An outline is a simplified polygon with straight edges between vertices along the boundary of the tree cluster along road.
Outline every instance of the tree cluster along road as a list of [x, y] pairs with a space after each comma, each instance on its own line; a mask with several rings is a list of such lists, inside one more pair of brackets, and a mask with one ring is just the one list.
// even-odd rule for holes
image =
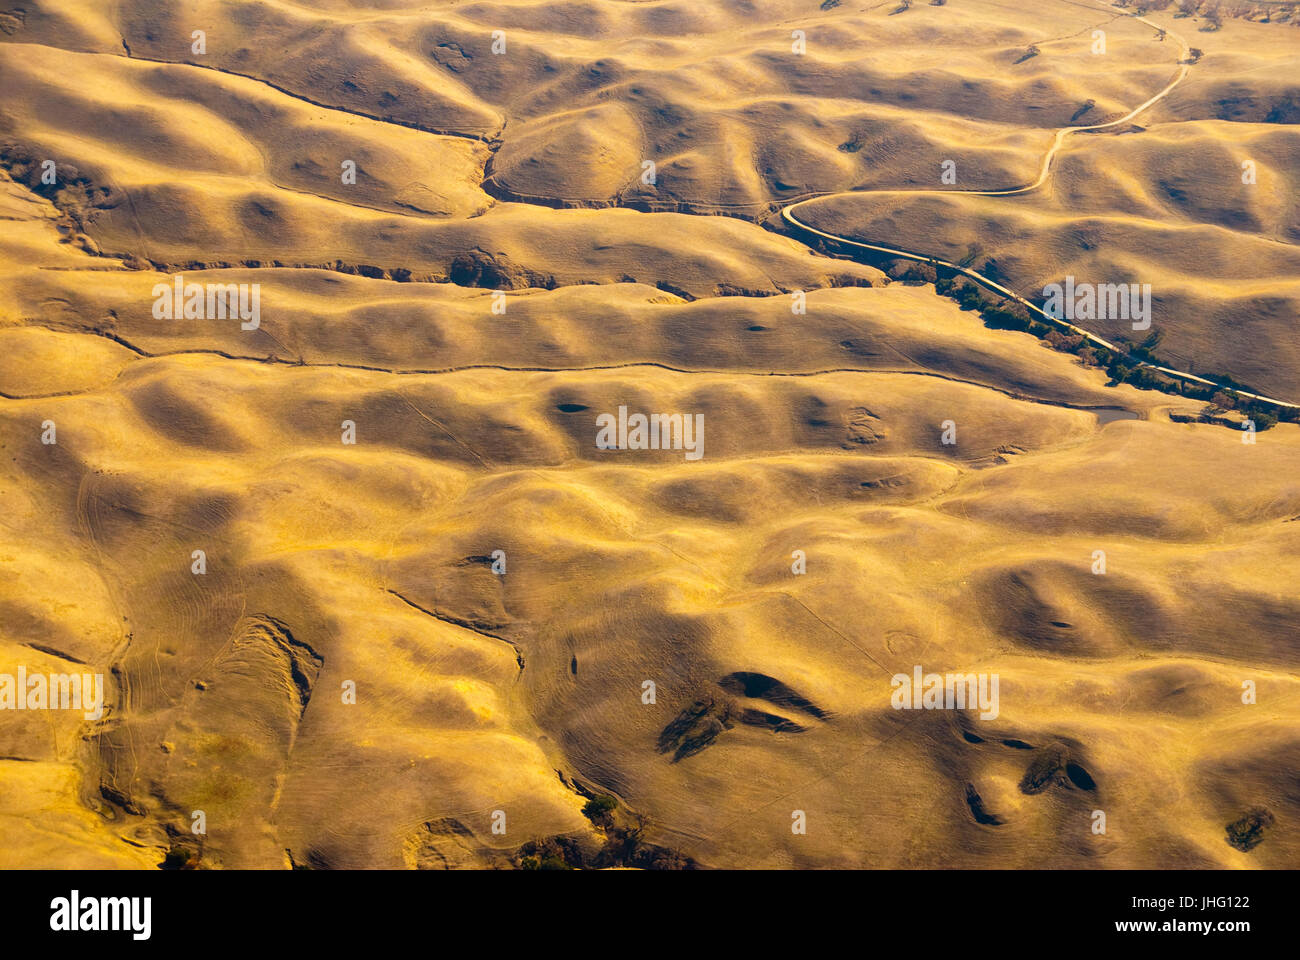
[[[1087, 126], [1072, 126], [1059, 129], [1044, 157], [1037, 179], [1025, 186], [998, 190], [953, 190], [929, 189], [898, 191], [849, 191], [812, 197], [786, 205], [781, 210], [782, 218], [801, 231], [844, 246], [902, 259], [907, 259], [958, 272], [984, 287], [1020, 304], [1034, 315], [1057, 327], [1083, 337], [1087, 342], [1115, 353], [1123, 353], [1117, 345], [1091, 332], [1050, 314], [1013, 291], [982, 274], [967, 267], [918, 252], [864, 242], [824, 231], [799, 220], [795, 211], [808, 204], [837, 197], [857, 195], [868, 192], [903, 193], [912, 196], [926, 195], [1003, 197], [1027, 194], [1036, 191], [1046, 183], [1051, 173], [1053, 161], [1068, 137], [1077, 133], [1114, 129], [1127, 124], [1171, 93], [1188, 75], [1192, 59], [1190, 47], [1182, 37], [1165, 30], [1145, 17], [1135, 15], [1135, 19], [1176, 40], [1180, 46], [1179, 68], [1173, 79], [1159, 92], [1118, 119], [1104, 123]], [[1300, 405], [1249, 392], [1183, 371], [1138, 360], [1136, 365], [1179, 380], [1233, 391], [1240, 396], [1285, 408], [1300, 409]]]

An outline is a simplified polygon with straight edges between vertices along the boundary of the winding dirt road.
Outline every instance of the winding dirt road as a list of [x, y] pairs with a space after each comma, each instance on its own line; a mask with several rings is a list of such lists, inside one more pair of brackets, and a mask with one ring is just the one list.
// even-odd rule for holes
[[[805, 205], [828, 199], [865, 193], [903, 193], [909, 195], [963, 195], [993, 197], [1012, 196], [1032, 193], [1044, 185], [1050, 176], [1053, 162], [1067, 138], [1073, 134], [1117, 128], [1129, 123], [1145, 111], [1168, 96], [1188, 75], [1191, 63], [1191, 49], [1185, 39], [1140, 16], [1134, 16], [1136, 20], [1175, 39], [1180, 46], [1179, 68], [1173, 79], [1159, 92], [1118, 119], [1104, 123], [1087, 126], [1071, 126], [1058, 129], [1051, 145], [1045, 154], [1037, 179], [1028, 185], [1000, 190], [944, 190], [940, 189], [855, 191], [821, 195], [794, 202], [780, 209], [783, 219], [799, 230], [837, 244], [924, 263], [958, 272], [987, 288], [1022, 305], [1033, 314], [1058, 327], [1085, 338], [1087, 342], [1115, 353], [1122, 352], [1118, 346], [1096, 334], [1049, 314], [1012, 290], [969, 268], [925, 254], [860, 241], [822, 231], [798, 219], [794, 211]], [[1138, 360], [1136, 364], [1176, 379], [1233, 391], [1243, 397], [1290, 409], [1300, 409], [1300, 405], [1245, 391], [1190, 373]]]

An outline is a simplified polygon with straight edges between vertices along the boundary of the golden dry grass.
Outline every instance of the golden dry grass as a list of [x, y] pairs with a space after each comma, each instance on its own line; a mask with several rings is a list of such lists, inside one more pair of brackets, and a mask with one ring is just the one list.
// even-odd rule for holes
[[[1295, 867], [1299, 753], [1300, 428], [1284, 423], [1248, 443], [1185, 398], [1120, 386], [1026, 334], [989, 329], [928, 286], [892, 283], [875, 267], [825, 256], [759, 223], [803, 193], [933, 187], [941, 159], [957, 155], [965, 189], [1032, 182], [1054, 133], [1090, 98], [1089, 123], [1120, 115], [1168, 81], [1172, 62], [1144, 25], [1098, 4], [959, 0], [892, 13], [897, 4], [541, 2], [416, 5], [35, 0], [0, 22], [0, 559], [0, 673], [85, 669], [106, 675], [106, 715], [0, 711], [0, 866], [154, 867], [172, 850], [212, 867], [471, 867], [517, 865], [525, 843], [565, 834], [592, 858], [610, 832], [581, 813], [590, 792], [619, 798], [618, 824], [644, 817], [646, 848], [714, 867]], [[1133, 131], [1072, 137], [1044, 189], [1024, 198], [839, 195], [802, 208], [817, 227], [955, 258], [976, 245], [1022, 293], [1061, 275], [1128, 271], [1166, 291], [1172, 353], [1297, 400], [1294, 136], [1269, 110], [1286, 109], [1300, 29], [1230, 20], [1215, 34], [1157, 13], [1206, 52], [1186, 82]], [[891, 675], [928, 670], [999, 674], [1000, 714], [891, 709]], [[595, 416], [619, 409], [704, 415], [704, 453], [597, 450]], [[200, 282], [260, 284], [262, 321], [156, 319], [153, 288], [176, 271]], [[1252, 850], [1228, 844], [1226, 826], [1262, 806], [1276, 819]], [[1260, 162], [1255, 192], [1221, 186], [1245, 149]], [[1086, 46], [1098, 26], [1111, 38], [1104, 70]], [[791, 30], [806, 29], [809, 54], [790, 57]], [[646, 157], [658, 158], [655, 188], [638, 180]], [[491, 30], [507, 30], [508, 54], [490, 54]], [[62, 171], [54, 188], [38, 181], [47, 157]], [[341, 160], [357, 161], [357, 184], [340, 182]], [[201, 845], [189, 830], [196, 809], [208, 820]], [[196, 28], [207, 30], [208, 54], [190, 54]]]

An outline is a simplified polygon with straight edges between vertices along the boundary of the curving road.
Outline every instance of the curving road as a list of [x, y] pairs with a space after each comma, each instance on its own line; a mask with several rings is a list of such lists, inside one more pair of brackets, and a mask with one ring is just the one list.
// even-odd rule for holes
[[[1181, 36], [1165, 30], [1166, 35], [1176, 39], [1181, 48], [1178, 73], [1162, 90], [1118, 119], [1101, 124], [1065, 127], [1058, 130], [1050, 147], [1045, 154], [1037, 179], [1025, 186], [999, 190], [954, 190], [928, 189], [901, 191], [849, 191], [812, 197], [786, 205], [780, 210], [783, 219], [800, 230], [838, 244], [924, 263], [958, 272], [987, 288], [1022, 305], [1033, 314], [1060, 328], [1084, 337], [1086, 341], [1115, 353], [1121, 352], [1116, 345], [1093, 333], [1064, 320], [1054, 317], [1008, 288], [973, 270], [945, 260], [911, 251], [867, 243], [822, 231], [799, 220], [793, 211], [806, 204], [838, 196], [847, 196], [867, 192], [905, 193], [909, 195], [962, 195], [996, 197], [1028, 194], [1042, 187], [1049, 178], [1053, 161], [1068, 137], [1076, 133], [1103, 130], [1126, 124], [1163, 99], [1185, 79], [1190, 69], [1190, 47]], [[1232, 391], [1243, 397], [1290, 409], [1300, 409], [1300, 405], [1231, 387], [1194, 374], [1138, 360], [1135, 365], [1157, 371], [1171, 378]], [[1137, 20], [1157, 30], [1165, 29], [1145, 17], [1135, 16]]]

